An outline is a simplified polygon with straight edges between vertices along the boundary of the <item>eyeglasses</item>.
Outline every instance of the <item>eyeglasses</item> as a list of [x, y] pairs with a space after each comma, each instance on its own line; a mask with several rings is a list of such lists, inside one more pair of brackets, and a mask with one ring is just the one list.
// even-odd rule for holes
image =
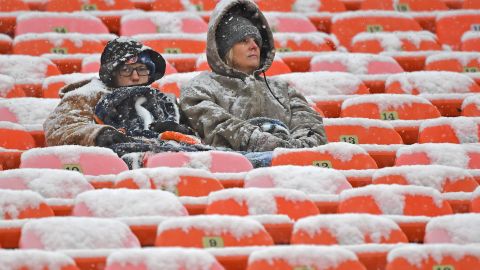
[[144, 65], [133, 67], [130, 65], [123, 65], [118, 71], [120, 76], [128, 77], [132, 75], [134, 70], [135, 71], [136, 71], [139, 77], [140, 76], [146, 76], [150, 74], [150, 70]]

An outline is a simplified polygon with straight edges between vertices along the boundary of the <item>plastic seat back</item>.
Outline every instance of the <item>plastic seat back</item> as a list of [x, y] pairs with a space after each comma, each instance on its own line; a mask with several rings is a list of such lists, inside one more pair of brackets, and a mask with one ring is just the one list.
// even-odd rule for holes
[[386, 120], [415, 120], [435, 118], [440, 117], [440, 113], [436, 107], [432, 105], [429, 101], [421, 97], [409, 95], [383, 94], [377, 94], [373, 95], [358, 96], [346, 100], [342, 103], [341, 112], [341, 117], [355, 117]]
[[304, 15], [300, 13], [271, 12], [266, 12], [265, 16], [273, 32], [284, 32], [303, 33], [316, 32], [316, 28], [310, 20]]
[[334, 42], [330, 36], [324, 33], [317, 32], [315, 33], [284, 33], [276, 32], [274, 36], [276, 50], [279, 52], [306, 51], [313, 51], [318, 52], [327, 51], [331, 51], [335, 50]]
[[327, 168], [332, 168], [341, 170], [360, 169], [376, 169], [377, 165], [373, 159], [369, 156], [367, 152], [358, 146], [347, 143], [340, 142], [336, 143], [331, 143], [318, 147], [298, 149], [275, 149], [273, 155], [272, 166], [285, 165], [317, 166]]
[[250, 215], [281, 214], [287, 215], [294, 220], [307, 216], [319, 214], [319, 210], [314, 203], [305, 193], [297, 190], [285, 189], [279, 189], [249, 188], [247, 189], [235, 188], [233, 189], [227, 189], [209, 194], [207, 207], [205, 211], [206, 214], [212, 214], [235, 215], [243, 216]]
[[354, 245], [372, 243], [383, 244], [404, 243], [408, 242], [407, 238], [403, 232], [395, 222], [384, 217], [366, 214], [333, 214], [331, 215], [320, 215], [301, 219], [296, 222], [292, 233], [291, 244], [333, 245]]
[[461, 108], [463, 116], [478, 117], [480, 116], [480, 99], [477, 95], [473, 95], [468, 97], [467, 97], [463, 100]]
[[338, 0], [324, 0], [312, 1], [314, 2], [307, 0], [296, 0], [291, 9], [295, 12], [342, 12], [346, 11], [346, 10], [345, 6], [342, 1]]
[[244, 187], [247, 188], [253, 187], [262, 188], [284, 188], [302, 191], [308, 194], [337, 194], [346, 189], [352, 188], [344, 175], [337, 171], [320, 168], [301, 166], [273, 166], [275, 167], [259, 168], [248, 172], [245, 178]]
[[461, 40], [461, 51], [471, 51], [473, 52], [480, 51], [480, 35], [478, 31], [467, 31], [462, 35]]
[[[80, 172], [86, 175], [93, 175], [116, 174], [128, 170], [128, 167], [123, 160], [118, 157], [112, 150], [106, 148], [96, 147], [89, 147], [73, 145], [67, 145], [63, 146], [58, 146], [32, 149], [23, 153], [20, 168], [43, 168], [62, 169], [76, 171]], [[98, 164], [102, 164], [102, 166], [98, 166]]]
[[16, 36], [29, 33], [45, 33], [49, 32], [62, 33], [74, 33], [97, 34], [108, 34], [109, 32], [107, 28], [100, 19], [88, 14], [76, 14], [47, 12], [45, 13], [40, 13], [24, 14], [17, 17], [17, 25], [15, 31]]
[[[435, 216], [452, 214], [452, 210], [448, 202], [443, 200], [439, 192], [433, 188], [414, 186], [386, 185], [372, 185], [364, 187], [343, 191], [340, 195], [340, 201], [338, 211], [340, 213], [367, 213], [381, 215], [429, 216]], [[422, 205], [421, 209], [418, 205]]]
[[480, 69], [480, 53], [476, 52], [451, 52], [447, 53], [441, 53], [432, 55], [427, 57], [426, 61], [425, 70], [435, 71], [433, 70], [442, 71], [450, 71], [454, 72], [463, 73], [478, 72]]
[[420, 51], [441, 50], [441, 47], [437, 40], [436, 36], [432, 33], [427, 31], [409, 31], [405, 32], [375, 32], [371, 33], [367, 32], [360, 33], [354, 36], [352, 40], [352, 52], [369, 53], [391, 52], [410, 51]]
[[1, 197], [0, 206], [1, 219], [9, 220], [10, 219], [17, 219], [36, 218], [49, 217], [54, 215], [53, 211], [46, 203], [44, 199], [37, 193], [32, 191], [26, 190], [5, 190], [1, 189], [0, 192]]
[[480, 169], [480, 147], [473, 144], [467, 145], [443, 143], [426, 143], [424, 144], [419, 144], [401, 147], [398, 151], [395, 162], [395, 166], [414, 165], [427, 165], [431, 164], [458, 167], [466, 169]]
[[12, 38], [6, 34], [0, 33], [0, 54], [11, 54], [12, 46]]
[[123, 10], [134, 9], [133, 2], [129, 1], [121, 1], [117, 0], [113, 1], [105, 0], [89, 0], [85, 1], [81, 0], [72, 0], [67, 3], [61, 0], [49, 0], [46, 6], [47, 11], [63, 12], [86, 11], [104, 11]]
[[75, 263], [73, 259], [66, 255], [61, 253], [47, 251], [35, 250], [0, 250], [0, 263], [5, 269], [16, 270], [31, 270], [35, 269], [52, 270], [79, 270]]
[[161, 79], [154, 82], [151, 86], [160, 90], [165, 93], [170, 93], [176, 96], [176, 97], [180, 97], [180, 90], [182, 85], [186, 83], [194, 77], [198, 75], [201, 72], [187, 72], [185, 73], [179, 73], [167, 75], [162, 78]]
[[332, 19], [331, 33], [336, 35], [341, 44], [348, 49], [351, 49], [351, 41], [356, 34], [363, 32], [382, 32], [405, 31], [421, 31], [422, 29], [418, 23], [410, 16], [398, 12], [388, 11], [361, 11], [357, 12], [347, 12], [334, 16]]
[[340, 118], [338, 119], [324, 119], [324, 126], [328, 141], [331, 142], [343, 142], [355, 144], [403, 144], [402, 138], [389, 123], [381, 120], [366, 119], [360, 118]]
[[22, 11], [26, 11], [30, 10], [30, 9], [26, 3], [24, 1], [20, 0], [0, 0], [0, 12], [7, 12]]
[[467, 31], [477, 31], [480, 26], [480, 15], [477, 11], [473, 10], [460, 10], [456, 11], [446, 12], [437, 16], [436, 23], [436, 31], [439, 41], [444, 45], [448, 45], [454, 50], [459, 50], [461, 47], [461, 38], [463, 34]]
[[207, 24], [200, 16], [193, 13], [181, 12], [170, 13], [166, 12], [150, 12], [147, 16], [143, 13], [127, 15], [123, 16], [121, 20], [120, 34], [123, 35], [130, 36], [140, 34], [169, 33], [206, 33], [208, 28]]
[[442, 118], [426, 120], [420, 125], [418, 143], [478, 143], [480, 134], [480, 119], [468, 117], [457, 117], [453, 118]]
[[16, 88], [15, 85], [15, 79], [10, 76], [0, 74], [0, 98], [10, 98], [21, 97], [25, 97], [25, 93], [21, 90]]
[[0, 121], [6, 121], [20, 124], [24, 126], [31, 125], [42, 125], [46, 118], [54, 109], [58, 105], [59, 99], [26, 98], [9, 98], [7, 99], [0, 99]]
[[312, 58], [310, 67], [310, 71], [333, 71], [348, 72], [354, 74], [384, 74], [399, 73], [403, 72], [402, 67], [391, 57], [372, 54], [356, 53], [329, 53], [327, 54], [319, 54]]
[[10, 149], [27, 150], [35, 147], [35, 141], [30, 133], [21, 125], [14, 123], [4, 121], [0, 121], [0, 147]]
[[141, 269], [150, 270], [161, 269], [167, 266], [173, 270], [181, 270], [185, 269], [198, 270], [224, 270], [224, 267], [208, 252], [200, 250], [176, 248], [163, 248], [161, 249], [139, 250], [116, 251], [108, 256], [105, 270], [130, 270]]
[[[297, 245], [293, 245], [291, 246], [281, 246], [269, 248], [253, 252], [249, 258], [247, 270], [274, 270], [303, 269], [334, 270], [364, 270], [366, 269], [358, 260], [357, 256], [351, 251], [338, 247], [307, 246]], [[335, 257], [335, 261], [331, 259]]]
[[265, 229], [259, 222], [252, 219], [232, 216], [208, 215], [201, 215], [197, 216], [172, 218], [164, 221], [158, 226], [157, 237], [155, 245], [158, 247], [175, 246], [202, 248], [214, 248], [244, 246], [268, 246], [273, 245], [273, 241], [271, 237]]
[[181, 37], [176, 34], [163, 33], [161, 34], [147, 34], [137, 35], [133, 36], [145, 45], [150, 47], [155, 50], [161, 53], [171, 54], [192, 53], [204, 53], [206, 50], [206, 34], [183, 34]]
[[448, 8], [444, 2], [440, 0], [403, 0], [399, 1], [391, 0], [382, 1], [368, 0], [363, 0], [361, 7], [362, 10], [374, 10], [378, 9], [381, 10], [394, 10], [399, 12], [420, 11], [433, 11], [448, 10]]
[[448, 269], [474, 269], [480, 267], [480, 258], [478, 254], [480, 250], [478, 247], [472, 246], [450, 245], [416, 245], [412, 246], [405, 246], [396, 248], [390, 252], [387, 258], [388, 262], [386, 270], [407, 270], [430, 269], [444, 269], [445, 267]]
[[480, 243], [480, 237], [476, 234], [469, 233], [469, 230], [480, 223], [480, 215], [473, 213], [467, 214], [457, 214], [433, 218], [427, 223], [425, 237], [425, 244], [437, 244], [444, 243], [459, 244], [463, 245], [468, 244], [476, 244]]
[[42, 34], [26, 34], [19, 36], [14, 39], [13, 50], [14, 54], [22, 54], [38, 56], [45, 54], [74, 54], [85, 53], [83, 54], [101, 53], [104, 47], [101, 41], [93, 37], [81, 34], [71, 34], [44, 33]]

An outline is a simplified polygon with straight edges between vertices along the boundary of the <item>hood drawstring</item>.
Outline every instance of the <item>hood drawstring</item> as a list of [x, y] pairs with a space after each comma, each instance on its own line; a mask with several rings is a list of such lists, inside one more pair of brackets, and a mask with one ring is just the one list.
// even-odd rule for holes
[[263, 77], [265, 82], [267, 86], [267, 87], [272, 95], [283, 108], [284, 106], [273, 92], [268, 83], [266, 76], [265, 71], [262, 71]]

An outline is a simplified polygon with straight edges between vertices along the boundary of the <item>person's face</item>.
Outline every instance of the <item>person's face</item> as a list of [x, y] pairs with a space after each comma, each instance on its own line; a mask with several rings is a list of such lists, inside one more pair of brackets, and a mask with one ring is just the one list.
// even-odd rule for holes
[[243, 40], [235, 44], [232, 48], [232, 63], [234, 68], [239, 70], [247, 74], [253, 74], [254, 71], [258, 69], [260, 62], [260, 49], [253, 37], [248, 37]]
[[142, 85], [147, 83], [149, 78], [149, 71], [146, 65], [141, 63], [136, 63], [132, 64], [125, 64], [120, 67], [116, 72], [116, 83], [117, 87], [124, 87], [129, 86]]

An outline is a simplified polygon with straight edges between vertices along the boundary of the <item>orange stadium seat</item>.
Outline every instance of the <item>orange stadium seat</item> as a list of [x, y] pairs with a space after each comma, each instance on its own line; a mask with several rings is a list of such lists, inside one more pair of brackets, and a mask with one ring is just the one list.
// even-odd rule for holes
[[480, 52], [449, 52], [447, 53], [441, 53], [429, 56], [426, 60], [425, 70], [436, 71], [449, 71], [461, 73], [474, 73], [480, 71]]
[[74, 54], [85, 53], [83, 54], [92, 53], [101, 53], [104, 47], [101, 41], [91, 35], [79, 34], [72, 33], [68, 34], [48, 33], [44, 33], [40, 34], [26, 34], [15, 37], [13, 44], [13, 54], [23, 54], [37, 56], [50, 53], [53, 54]]
[[393, 184], [408, 185], [425, 186], [434, 188], [441, 192], [473, 192], [479, 185], [467, 170], [460, 168], [437, 165], [412, 165], [410, 166], [390, 167], [376, 170], [372, 177], [372, 184]]
[[335, 119], [324, 119], [324, 126], [328, 141], [331, 142], [345, 142], [355, 144], [403, 144], [402, 138], [400, 136], [389, 123], [381, 120], [366, 119], [360, 118], [339, 118]]
[[461, 108], [462, 112], [462, 116], [467, 116], [480, 117], [480, 98], [476, 95], [471, 95], [473, 96], [466, 97], [463, 101]]
[[49, 217], [54, 215], [53, 211], [47, 204], [44, 198], [37, 193], [29, 190], [14, 190], [0, 189], [0, 193], [2, 200], [0, 205], [2, 216], [1, 214], [0, 218], [4, 220], [17, 219], [32, 219], [36, 218]]
[[466, 214], [456, 214], [433, 218], [428, 222], [426, 227], [425, 242], [427, 244], [440, 244], [442, 243], [459, 244], [463, 245], [468, 244], [476, 244], [480, 243], [480, 237], [476, 234], [472, 233], [468, 233], [469, 230], [476, 227], [480, 224], [480, 215], [473, 213], [468, 213]]
[[275, 149], [273, 153], [272, 166], [285, 165], [317, 166], [327, 168], [331, 168], [339, 170], [364, 169], [377, 169], [377, 164], [370, 155], [362, 148], [356, 145], [340, 142], [336, 143], [334, 142], [325, 145], [312, 148], [294, 149]]
[[444, 2], [440, 0], [402, 0], [398, 1], [392, 0], [381, 1], [369, 0], [363, 0], [362, 4], [361, 9], [366, 10], [394, 10], [399, 12], [422, 11], [448, 10], [448, 8]]
[[140, 34], [169, 33], [206, 33], [208, 27], [206, 22], [197, 14], [189, 12], [151, 12], [147, 14], [141, 13], [136, 13], [123, 16], [121, 21], [120, 35], [129, 36]]
[[[338, 211], [340, 213], [367, 213], [379, 215], [394, 215], [417, 216], [430, 216], [428, 217], [443, 215], [452, 214], [452, 209], [448, 202], [442, 199], [440, 192], [432, 188], [416, 186], [386, 185], [369, 185], [369, 186], [343, 191], [340, 195], [340, 201]], [[417, 206], [422, 204], [422, 208]]]
[[9, 34], [7, 35], [13, 36], [15, 31], [16, 23], [16, 17], [24, 11], [29, 11], [30, 9], [24, 1], [20, 0], [0, 0], [0, 33]]
[[[302, 269], [337, 270], [366, 270], [365, 265], [364, 267], [353, 252], [340, 247], [311, 246], [295, 245], [291, 246], [279, 246], [270, 248], [266, 248], [261, 250], [252, 252], [249, 258], [247, 270], [275, 270]], [[337, 260], [332, 260], [333, 257]]]
[[40, 13], [26, 13], [18, 16], [15, 31], [16, 36], [29, 33], [45, 33], [49, 32], [60, 33], [73, 33], [96, 34], [108, 34], [109, 32], [107, 28], [100, 19], [88, 14], [63, 13], [49, 12], [44, 12]]
[[146, 168], [126, 171], [116, 176], [115, 185], [116, 188], [149, 189], [154, 189], [170, 191], [178, 196], [192, 196], [196, 197], [203, 196], [207, 196], [209, 193], [223, 189], [223, 187], [213, 174], [205, 170], [200, 169], [182, 168], [183, 169], [175, 168], [160, 167], [158, 168]]
[[379, 216], [366, 214], [334, 214], [332, 215], [320, 215], [301, 219], [296, 222], [293, 230], [291, 244], [328, 245], [354, 245], [372, 243], [383, 244], [408, 243], [408, 239], [403, 232], [395, 222], [387, 218]]
[[253, 169], [253, 167], [249, 160], [244, 156], [238, 153], [217, 151], [208, 151], [204, 152], [179, 152], [175, 153], [171, 152], [158, 153], [147, 157], [144, 166], [148, 168], [161, 167], [187, 167], [207, 170], [214, 173], [219, 172], [229, 173], [240, 172], [244, 172]]
[[[23, 153], [21, 159], [21, 168], [43, 168], [62, 169], [76, 171], [80, 172], [86, 175], [96, 175], [117, 174], [128, 169], [128, 167], [123, 160], [118, 157], [112, 150], [106, 148], [96, 147], [88, 147], [76, 145], [65, 145], [61, 146], [57, 146], [31, 149]], [[98, 164], [103, 164], [103, 166], [98, 166]]]
[[330, 36], [324, 33], [317, 32], [315, 33], [275, 33], [274, 38], [276, 50], [279, 52], [306, 51], [314, 51], [318, 52], [323, 51], [331, 51], [335, 49], [334, 42]]
[[341, 45], [351, 50], [351, 41], [356, 34], [364, 32], [382, 32], [405, 31], [421, 31], [422, 29], [418, 23], [410, 16], [402, 13], [391, 11], [360, 11], [356, 12], [348, 12], [337, 15], [335, 15], [332, 19], [331, 33], [336, 35]]
[[269, 246], [274, 244], [271, 237], [260, 222], [244, 217], [213, 215], [202, 215], [198, 216], [170, 218], [161, 223], [158, 227], [157, 236], [155, 245], [159, 247], [176, 246], [202, 248], [225, 247], [248, 246]]
[[169, 12], [182, 11], [208, 11], [213, 10], [219, 0], [191, 0], [187, 1], [179, 0], [155, 0], [151, 2], [151, 10], [156, 11], [165, 11]]
[[443, 13], [438, 15], [436, 21], [436, 32], [439, 40], [441, 44], [449, 46], [454, 50], [460, 50], [461, 46], [461, 38], [464, 33], [468, 31], [478, 31], [480, 28], [480, 14], [475, 10], [459, 10], [457, 11], [452, 11]]
[[432, 269], [466, 269], [475, 269], [480, 267], [480, 257], [478, 254], [480, 250], [477, 246], [447, 245], [415, 245], [413, 246], [406, 246], [396, 248], [389, 253], [388, 258], [388, 264], [385, 270], [409, 270]]
[[404, 72], [402, 68], [392, 57], [375, 54], [355, 53], [325, 53], [323, 54], [319, 54], [313, 57], [310, 64], [310, 71], [333, 71], [348, 72], [357, 75], [369, 89], [370, 93], [383, 93], [385, 90], [385, 79], [389, 76], [385, 74], [399, 73]]
[[281, 214], [286, 215], [295, 220], [307, 216], [319, 214], [319, 210], [311, 199], [303, 192], [297, 190], [289, 189], [270, 188], [266, 189], [262, 188], [250, 188], [246, 189], [238, 188], [227, 189], [209, 194], [208, 199], [208, 204], [205, 213], [210, 214], [235, 215], [243, 216], [252, 215], [276, 215]]
[[471, 198], [471, 202], [470, 209], [472, 213], [480, 213], [480, 188], [477, 188], [473, 193]]
[[[277, 12], [264, 12], [265, 16], [268, 22], [272, 32], [283, 32], [304, 33], [317, 32], [316, 28], [310, 20], [303, 14], [299, 13]], [[279, 3], [282, 1], [278, 1]]]
[[376, 169], [368, 169], [366, 170], [342, 170], [340, 171], [347, 179], [352, 186], [353, 187], [359, 187], [369, 185], [372, 183], [372, 176]]
[[395, 161], [396, 153], [398, 149], [404, 146], [404, 144], [359, 144], [359, 146], [365, 150], [375, 161], [379, 169], [380, 168], [389, 167], [394, 166]]
[[344, 101], [341, 110], [341, 117], [358, 117], [374, 119], [389, 120], [414, 120], [435, 118], [440, 117], [439, 110], [427, 100], [418, 96], [390, 94], [378, 94], [374, 95], [369, 95], [353, 97]]
[[0, 250], [0, 264], [7, 269], [14, 270], [31, 270], [35, 269], [50, 270], [79, 270], [75, 263], [73, 259], [66, 255], [61, 253], [48, 251], [34, 250]]
[[479, 2], [475, 0], [464, 0], [463, 3], [463, 9], [480, 9], [480, 2]]
[[1, 34], [0, 32], [0, 54], [11, 54], [12, 48], [12, 43], [13, 41], [11, 37], [5, 34]]
[[152, 83], [151, 87], [158, 89], [163, 92], [165, 93], [169, 93], [173, 94], [177, 97], [180, 97], [180, 90], [182, 85], [186, 83], [194, 77], [201, 73], [199, 72], [187, 72], [185, 73], [179, 73], [167, 75], [160, 79]]
[[167, 265], [171, 270], [180, 270], [184, 269], [197, 270], [225, 270], [222, 266], [209, 252], [197, 249], [167, 248], [163, 248], [161, 249], [137, 250], [116, 251], [110, 254], [107, 259], [107, 264], [104, 270], [133, 270], [137, 269], [152, 270], [161, 269]]
[[17, 89], [15, 86], [15, 79], [9, 76], [0, 74], [0, 97], [3, 98], [25, 97], [25, 93], [21, 90]]
[[59, 75], [60, 73], [56, 65], [47, 58], [23, 55], [0, 55], [0, 74], [7, 75], [15, 79], [15, 90], [17, 93], [23, 91], [25, 96], [36, 97], [41, 97], [41, 85], [44, 78], [54, 75]]
[[292, 7], [293, 12], [304, 12], [310, 20], [316, 27], [318, 31], [323, 32], [330, 33], [331, 19], [334, 13], [345, 12], [346, 8], [343, 2], [339, 0], [318, 0], [314, 1], [304, 0], [297, 0]]
[[86, 80], [89, 80], [98, 77], [98, 73], [74, 73], [70, 74], [66, 74], [47, 77], [43, 82], [42, 87], [42, 98], [59, 98], [59, 90], [66, 85]]
[[427, 165], [431, 164], [458, 167], [466, 169], [480, 169], [480, 147], [474, 144], [466, 144], [464, 145], [460, 144], [438, 143], [427, 143], [423, 144], [417, 144], [403, 147], [398, 150], [396, 159], [395, 166], [414, 165]]
[[20, 0], [0, 0], [0, 12], [5, 12], [22, 11], [26, 11], [30, 10], [28, 6], [24, 1]]
[[4, 121], [0, 121], [0, 147], [8, 149], [25, 150], [30, 149], [35, 147], [35, 141], [31, 134], [20, 124]]
[[421, 143], [460, 143], [464, 144], [471, 143], [478, 143], [480, 134], [480, 118], [464, 117], [454, 117], [452, 118], [442, 118], [426, 120], [420, 126], [418, 142]]
[[480, 51], [480, 35], [478, 31], [467, 31], [462, 35], [461, 42], [461, 51], [470, 51], [474, 52], [476, 51]]
[[183, 34], [182, 36], [178, 36], [178, 34], [172, 33], [163, 33], [159, 34], [145, 34], [133, 36], [145, 45], [150, 47], [160, 53], [172, 54], [195, 53], [204, 53], [206, 49], [206, 34]]

